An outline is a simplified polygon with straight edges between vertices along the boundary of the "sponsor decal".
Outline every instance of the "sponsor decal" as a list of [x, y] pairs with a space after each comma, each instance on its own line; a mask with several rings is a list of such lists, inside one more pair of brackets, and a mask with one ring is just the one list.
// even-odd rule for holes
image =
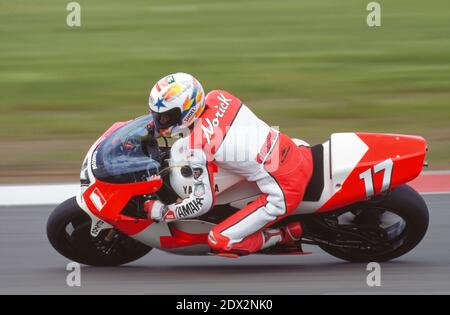
[[171, 75], [170, 75], [166, 77], [166, 79], [169, 85], [170, 84], [175, 82], [175, 81], [174, 77]]
[[91, 231], [91, 235], [95, 237], [98, 236], [98, 235], [102, 229], [104, 224], [105, 224], [105, 222], [101, 220], [97, 221], [95, 225], [92, 227]]
[[92, 156], [91, 165], [91, 166], [93, 170], [96, 170], [98, 168], [97, 165], [97, 159], [96, 159], [98, 152], [98, 150], [97, 150], [95, 151], [94, 152]]
[[175, 80], [173, 76], [171, 75], [168, 76], [162, 79], [156, 84], [156, 89], [157, 87], [158, 92], [160, 92], [162, 88], [168, 86], [170, 84], [175, 82]]
[[184, 205], [177, 206], [175, 209], [178, 218], [180, 218], [192, 215], [200, 211], [203, 205], [204, 198], [195, 198], [195, 199], [191, 201]]
[[[193, 190], [193, 187], [191, 186], [183, 186], [184, 192], [187, 196], [188, 195], [192, 194]], [[221, 191], [220, 190], [218, 184], [215, 184], [214, 190], [216, 194], [217, 193]]]
[[192, 191], [192, 186], [183, 186], [184, 191], [186, 195], [191, 194], [193, 190]]
[[203, 169], [201, 168], [195, 168], [194, 167], [193, 172], [194, 179], [198, 179], [203, 173]]
[[103, 211], [102, 210], [106, 204], [106, 200], [101, 193], [98, 188], [95, 188], [93, 192], [91, 193], [90, 198], [90, 199], [98, 211]]
[[195, 107], [194, 107], [190, 109], [186, 116], [183, 120], [185, 122], [189, 122], [196, 112], [196, 111]]
[[194, 196], [199, 197], [204, 196], [206, 192], [205, 185], [203, 183], [199, 183], [194, 185]]
[[265, 162], [268, 157], [268, 156], [271, 151], [277, 136], [277, 133], [273, 130], [271, 130], [267, 136], [266, 140], [256, 158], [257, 162], [261, 164]]
[[162, 89], [170, 84], [175, 82], [174, 76], [170, 75], [166, 77], [165, 77], [156, 83], [155, 87], [158, 93], [162, 91]]
[[232, 100], [233, 99], [227, 99], [221, 92], [220, 95], [216, 98], [220, 101], [220, 105], [215, 106], [216, 110], [215, 117], [212, 121], [208, 118], [204, 119], [204, 120], [207, 124], [207, 126], [201, 125], [201, 128], [203, 132], [206, 137], [208, 144], [211, 142], [211, 138], [215, 133], [215, 128], [219, 128], [221, 120], [225, 115], [229, 107]]

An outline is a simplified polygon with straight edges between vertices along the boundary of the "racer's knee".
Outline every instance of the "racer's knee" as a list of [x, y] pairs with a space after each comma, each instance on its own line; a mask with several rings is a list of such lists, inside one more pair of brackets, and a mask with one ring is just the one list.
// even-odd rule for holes
[[280, 217], [283, 217], [286, 213], [286, 208], [272, 203], [268, 203], [265, 208], [265, 210], [267, 213], [271, 218], [270, 220], [275, 220]]
[[[289, 215], [296, 209], [297, 209], [301, 202], [301, 196], [291, 195], [292, 196], [287, 196], [281, 200], [277, 195], [275, 199], [279, 199], [282, 201], [277, 202], [273, 202], [272, 201], [269, 195], [268, 199], [268, 203], [265, 208], [268, 215], [272, 217], [272, 223], [273, 223]], [[269, 227], [272, 224], [268, 224]]]
[[285, 185], [280, 185], [280, 182], [272, 185], [277, 185], [275, 189], [271, 187], [264, 187], [265, 192], [267, 195], [267, 204], [265, 207], [267, 213], [272, 216], [278, 218], [288, 215], [294, 211], [298, 207], [301, 202], [303, 196], [303, 192], [293, 185], [288, 182], [283, 184]]

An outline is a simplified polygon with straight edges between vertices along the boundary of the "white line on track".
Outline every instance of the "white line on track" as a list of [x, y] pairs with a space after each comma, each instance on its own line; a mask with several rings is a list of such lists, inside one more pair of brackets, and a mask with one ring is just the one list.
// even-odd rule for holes
[[423, 195], [445, 195], [450, 194], [450, 192], [423, 192], [419, 194]]
[[421, 175], [446, 175], [450, 174], [450, 170], [438, 170], [436, 171], [423, 171], [422, 170]]

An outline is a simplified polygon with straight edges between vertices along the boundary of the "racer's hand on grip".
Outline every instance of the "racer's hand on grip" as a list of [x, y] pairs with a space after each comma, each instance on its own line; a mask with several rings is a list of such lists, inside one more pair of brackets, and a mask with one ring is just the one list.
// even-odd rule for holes
[[149, 200], [144, 203], [144, 211], [147, 213], [148, 217], [157, 222], [164, 221], [166, 222], [175, 220], [176, 219], [174, 213], [164, 204], [158, 200]]

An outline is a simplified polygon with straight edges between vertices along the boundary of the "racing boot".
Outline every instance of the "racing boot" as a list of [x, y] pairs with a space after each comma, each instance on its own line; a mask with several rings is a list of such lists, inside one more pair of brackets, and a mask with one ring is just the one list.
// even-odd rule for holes
[[[217, 249], [213, 250], [213, 254], [220, 256], [231, 258], [236, 258], [240, 256], [244, 256], [261, 251], [264, 252], [273, 250], [277, 253], [290, 253], [299, 251], [299, 245], [295, 242], [301, 239], [302, 233], [302, 228], [300, 222], [293, 222], [282, 228], [268, 228], [257, 232], [245, 238], [240, 242], [229, 245], [229, 239], [221, 235], [215, 235], [213, 231], [211, 231], [208, 238], [210, 244], [212, 243]], [[221, 244], [219, 248], [218, 244]]]
[[300, 222], [293, 222], [281, 228], [267, 229], [263, 230], [264, 239], [264, 243], [261, 249], [265, 249], [275, 245], [283, 245], [287, 247], [297, 247], [296, 242], [299, 241], [303, 233], [303, 230]]

